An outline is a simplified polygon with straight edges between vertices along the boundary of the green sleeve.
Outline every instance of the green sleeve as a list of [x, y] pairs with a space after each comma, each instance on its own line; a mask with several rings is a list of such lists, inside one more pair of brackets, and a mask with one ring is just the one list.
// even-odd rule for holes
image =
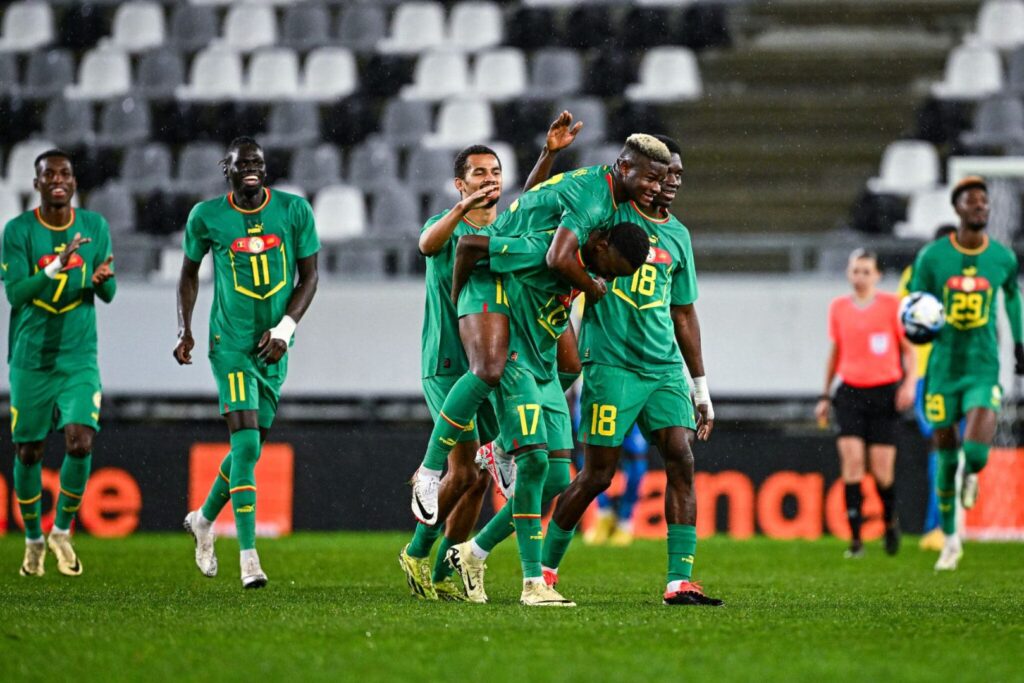
[[11, 221], [4, 231], [0, 260], [6, 296], [12, 308], [18, 308], [28, 303], [42, 292], [51, 281], [42, 270], [30, 275], [30, 261], [27, 245], [20, 230]]
[[313, 211], [311, 205], [305, 199], [299, 198], [296, 203], [296, 232], [295, 236], [296, 248], [296, 259], [302, 259], [314, 255], [320, 250], [320, 244], [316, 229]]
[[1024, 325], [1021, 318], [1022, 309], [1018, 276], [1019, 266], [1016, 256], [1011, 253], [1011, 260], [1010, 273], [1003, 285], [1004, 299], [1004, 305], [1007, 315], [1014, 343], [1024, 343]]
[[687, 233], [682, 241], [682, 250], [683, 261], [673, 270], [671, 288], [671, 305], [686, 305], [694, 303], [698, 297], [698, 289], [695, 264], [692, 249], [691, 241]]
[[191, 211], [187, 221], [183, 243], [183, 249], [186, 257], [195, 262], [201, 262], [211, 246], [209, 232], [199, 211], [200, 204], [197, 204]]
[[507, 273], [535, 268], [546, 265], [546, 255], [552, 240], [552, 233], [546, 232], [517, 237], [507, 237], [493, 236], [489, 238], [488, 248], [489, 252], [489, 269], [495, 273]]
[[914, 263], [911, 267], [910, 283], [906, 286], [909, 292], [914, 292], [925, 291], [935, 294], [929, 285], [927, 274], [927, 262], [925, 257], [927, 249], [923, 249], [917, 256]]
[[[93, 267], [93, 273], [112, 253], [112, 247], [108, 222], [100, 216], [100, 222], [97, 239], [97, 246], [95, 253]], [[113, 299], [116, 293], [117, 286], [116, 281], [116, 277], [112, 277], [94, 289], [96, 296], [106, 303], [110, 303]]]

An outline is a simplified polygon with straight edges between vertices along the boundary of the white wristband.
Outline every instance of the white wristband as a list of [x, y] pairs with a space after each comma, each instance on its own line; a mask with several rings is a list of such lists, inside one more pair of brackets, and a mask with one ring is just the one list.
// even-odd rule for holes
[[58, 257], [56, 258], [44, 267], [44, 271], [49, 279], [55, 279], [59, 271], [62, 269], [63, 265]]
[[707, 419], [714, 419], [714, 414], [707, 383], [706, 376], [693, 377], [694, 389], [694, 401], [696, 405], [707, 405]]
[[275, 328], [270, 329], [271, 339], [278, 339], [283, 341], [289, 343], [296, 329], [297, 325], [296, 321], [286, 314]]

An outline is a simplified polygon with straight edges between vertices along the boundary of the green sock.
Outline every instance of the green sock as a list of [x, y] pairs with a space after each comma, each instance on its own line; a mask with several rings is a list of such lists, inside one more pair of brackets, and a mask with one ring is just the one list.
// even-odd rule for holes
[[91, 469], [91, 453], [81, 457], [65, 454], [60, 473], [60, 492], [58, 497], [54, 524], [56, 528], [68, 530], [72, 523], [81, 504]]
[[444, 402], [434, 426], [422, 465], [428, 469], [439, 471], [443, 469], [450, 452], [457, 442], [458, 437], [471, 426], [475, 415], [481, 404], [494, 389], [471, 372], [467, 372], [453, 385]]
[[963, 450], [965, 458], [965, 471], [969, 474], [974, 474], [978, 473], [986, 466], [989, 455], [990, 446], [984, 443], [968, 440], [963, 443]]
[[41, 477], [42, 463], [38, 462], [32, 465], [24, 465], [19, 458], [15, 457], [14, 470], [14, 483], [15, 495], [18, 502], [24, 525], [26, 538], [33, 540], [42, 538], [41, 519], [42, 504], [41, 506], [42, 484]]
[[458, 543], [451, 540], [445, 535], [441, 541], [438, 552], [434, 563], [432, 580], [435, 584], [440, 582], [452, 575], [453, 570], [445, 560], [445, 556], [449, 548]]
[[668, 582], [678, 580], [689, 581], [692, 575], [693, 565], [697, 542], [696, 527], [691, 525], [675, 524], [669, 524], [667, 541], [668, 549]]
[[513, 502], [509, 501], [505, 504], [473, 539], [476, 544], [485, 551], [490, 552], [501, 542], [510, 536], [515, 530], [513, 519]]
[[517, 469], [516, 491], [512, 501], [512, 513], [524, 578], [538, 578], [542, 577], [541, 558], [543, 539], [543, 532], [541, 522], [542, 494], [548, 468], [547, 451], [537, 449], [520, 454], [515, 457]]
[[941, 449], [937, 450], [938, 460], [936, 475], [936, 488], [941, 527], [943, 532], [947, 535], [953, 535], [956, 531], [956, 485], [955, 481], [958, 464], [958, 451], [954, 449]]
[[255, 548], [256, 506], [256, 485], [254, 472], [260, 453], [259, 429], [241, 429], [230, 435], [232, 459], [230, 473], [230, 493], [234, 514], [238, 541], [241, 551]]
[[542, 553], [542, 566], [557, 569], [565, 555], [575, 534], [575, 527], [569, 530], [562, 529], [553, 518], [549, 523]]
[[223, 508], [230, 499], [230, 475], [232, 464], [232, 456], [230, 450], [218, 468], [218, 473], [212, 485], [205, 502], [201, 508], [201, 514], [206, 520], [215, 521]]
[[434, 526], [429, 526], [418, 522], [412, 539], [408, 546], [407, 552], [411, 557], [418, 558], [423, 558], [428, 557], [435, 541], [441, 534], [442, 526], [440, 523]]
[[558, 374], [560, 385], [563, 393], [569, 389], [576, 381], [579, 377], [581, 373], [572, 373], [559, 371]]

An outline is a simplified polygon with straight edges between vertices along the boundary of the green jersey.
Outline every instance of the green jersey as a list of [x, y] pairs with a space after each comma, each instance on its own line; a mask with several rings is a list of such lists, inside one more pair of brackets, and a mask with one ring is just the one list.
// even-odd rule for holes
[[[456, 245], [459, 237], [468, 234], [477, 234], [484, 226], [477, 226], [464, 217], [455, 229], [452, 235], [439, 252], [426, 258], [426, 290], [421, 349], [422, 378], [426, 378], [441, 375], [461, 375], [468, 371], [468, 363], [459, 334], [459, 318], [456, 306], [451, 301], [451, 291]], [[446, 215], [446, 211], [427, 220], [420, 232], [425, 231]]]
[[[36, 208], [21, 214], [8, 222], [4, 230], [0, 266], [8, 297], [12, 304], [8, 343], [8, 364], [13, 368], [31, 370], [92, 366], [97, 364], [97, 335], [95, 313], [95, 296], [110, 302], [117, 287], [113, 278], [95, 289], [92, 284], [93, 273], [112, 253], [108, 223], [99, 213], [72, 208], [71, 220], [65, 227], [47, 225]], [[41, 271], [63, 251], [77, 232], [91, 241], [82, 245], [56, 277], [51, 280]]]
[[288, 193], [267, 188], [263, 203], [256, 209], [244, 210], [236, 206], [230, 194], [199, 203], [191, 211], [186, 227], [183, 247], [185, 255], [193, 261], [201, 261], [206, 253], [212, 250], [215, 288], [210, 317], [210, 352], [219, 349], [248, 353], [254, 351], [262, 334], [279, 323], [285, 314], [294, 285], [297, 260], [314, 255], [320, 248], [311, 207], [305, 199]]
[[997, 378], [999, 368], [996, 317], [993, 307], [996, 291], [1002, 287], [1014, 341], [1022, 341], [1018, 280], [1018, 260], [1012, 251], [1000, 243], [986, 236], [982, 247], [971, 250], [960, 247], [954, 234], [947, 238], [928, 244], [917, 256], [909, 289], [931, 293], [943, 303], [946, 322], [933, 344], [928, 367], [928, 379], [948, 380], [967, 375], [985, 378]]
[[646, 263], [630, 277], [619, 277], [608, 284], [608, 293], [599, 304], [585, 307], [581, 329], [580, 347], [582, 363], [596, 363], [624, 368], [637, 372], [656, 372], [668, 367], [679, 366], [682, 360], [670, 311], [671, 306], [686, 305], [696, 301], [698, 293], [693, 253], [688, 229], [674, 217], [656, 218], [645, 214], [632, 202], [619, 207], [615, 215], [615, 223], [630, 222], [644, 229], [647, 233], [651, 244]]
[[614, 199], [611, 172], [607, 166], [592, 166], [556, 175], [525, 192], [504, 212], [500, 214], [489, 230], [488, 234], [509, 237], [554, 230], [561, 226], [573, 231], [582, 246], [593, 229], [612, 227], [610, 222], [617, 207]]

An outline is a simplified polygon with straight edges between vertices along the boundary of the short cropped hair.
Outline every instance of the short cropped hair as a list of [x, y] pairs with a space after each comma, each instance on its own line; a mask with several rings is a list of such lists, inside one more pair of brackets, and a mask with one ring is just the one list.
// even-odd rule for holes
[[74, 164], [70, 154], [65, 151], [58, 148], [52, 148], [43, 152], [36, 157], [34, 161], [33, 167], [38, 174], [39, 164], [49, 158], [61, 158], [66, 159], [73, 168]]
[[613, 247], [627, 260], [634, 269], [641, 267], [647, 260], [650, 250], [650, 241], [646, 232], [635, 224], [627, 222], [621, 222], [608, 230], [608, 242]]
[[670, 163], [671, 154], [666, 144], [653, 135], [638, 133], [634, 133], [626, 139], [623, 153], [629, 150], [647, 157], [655, 161], [666, 164]]
[[961, 193], [971, 189], [979, 188], [983, 190], [987, 193], [987, 185], [985, 179], [980, 176], [974, 175], [963, 177], [953, 188], [951, 194], [951, 203], [955, 206]]
[[475, 144], [467, 147], [460, 151], [455, 158], [453, 168], [455, 178], [463, 179], [468, 168], [468, 158], [472, 155], [489, 155], [494, 156], [501, 168], [501, 161], [496, 152], [491, 148], [481, 144]]
[[682, 152], [679, 142], [670, 136], [658, 134], [653, 136], [658, 140], [665, 144], [671, 154], [676, 154], [681, 156]]

